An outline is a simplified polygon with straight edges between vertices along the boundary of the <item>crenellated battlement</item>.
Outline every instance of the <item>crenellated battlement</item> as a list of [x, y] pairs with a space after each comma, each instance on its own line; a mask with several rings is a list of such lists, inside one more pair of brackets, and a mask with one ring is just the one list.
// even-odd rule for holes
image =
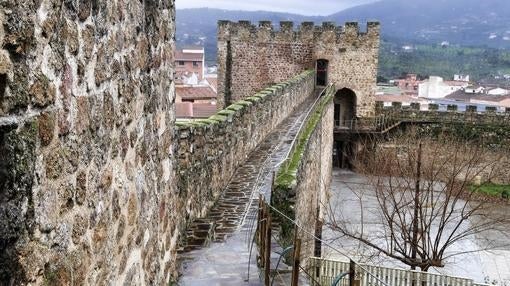
[[376, 22], [369, 22], [360, 26], [357, 22], [346, 22], [342, 27], [333, 22], [324, 22], [318, 25], [312, 22], [305, 22], [298, 24], [288, 21], [273, 23], [269, 21], [261, 21], [256, 24], [249, 21], [218, 21], [218, 106], [224, 106], [234, 101], [247, 97], [252, 93], [265, 88], [269, 84], [286, 80], [307, 69], [318, 69], [317, 80], [320, 86], [331, 82], [340, 88], [348, 88], [357, 95], [356, 108], [357, 115], [364, 116], [373, 113], [375, 102], [375, 90], [380, 39], [380, 24]]
[[380, 26], [379, 22], [368, 22], [367, 27], [365, 31], [361, 31], [357, 22], [348, 22], [343, 26], [338, 26], [333, 22], [323, 22], [322, 25], [316, 25], [312, 22], [304, 22], [295, 27], [294, 23], [290, 21], [283, 21], [279, 22], [279, 28], [275, 28], [275, 25], [270, 21], [259, 21], [258, 25], [253, 24], [249, 21], [240, 21], [236, 22], [221, 20], [218, 23], [218, 40], [260, 41], [268, 41], [277, 40], [284, 41], [307, 42], [311, 40], [317, 41], [321, 40], [324, 36], [330, 37], [335, 34], [337, 42], [347, 41], [354, 36], [357, 38], [363, 38], [366, 36], [374, 36], [378, 38], [380, 30]]

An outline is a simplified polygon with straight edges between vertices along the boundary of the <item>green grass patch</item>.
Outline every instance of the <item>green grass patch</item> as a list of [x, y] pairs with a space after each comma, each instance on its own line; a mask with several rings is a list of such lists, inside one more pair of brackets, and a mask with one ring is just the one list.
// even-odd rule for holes
[[479, 186], [474, 186], [474, 185], [470, 187], [471, 191], [477, 192], [485, 194], [492, 196], [494, 196], [506, 198], [510, 198], [510, 185], [500, 185], [491, 183], [487, 183]]

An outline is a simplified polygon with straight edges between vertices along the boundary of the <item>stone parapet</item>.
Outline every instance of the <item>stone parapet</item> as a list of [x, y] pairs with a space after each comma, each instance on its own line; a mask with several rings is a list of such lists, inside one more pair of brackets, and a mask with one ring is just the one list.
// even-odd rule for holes
[[483, 112], [477, 112], [441, 111], [433, 111], [435, 110], [424, 111], [408, 109], [393, 108], [379, 109], [379, 115], [384, 115], [393, 119], [397, 120], [413, 122], [420, 122], [441, 123], [445, 124], [450, 123], [454, 123], [478, 125], [510, 126], [510, 113]]
[[300, 104], [314, 94], [314, 72], [307, 71], [285, 82], [265, 89], [251, 96], [232, 104], [208, 119], [189, 122], [177, 122], [177, 128], [176, 135], [178, 142], [176, 153], [178, 158], [177, 167], [177, 178], [179, 197], [179, 210], [190, 221], [194, 219], [204, 217], [209, 209], [221, 194], [235, 170], [247, 157], [264, 138]]
[[323, 206], [327, 205], [327, 201], [332, 173], [333, 119], [334, 110], [333, 99], [336, 90], [332, 86], [326, 92], [310, 114], [298, 135], [295, 143], [288, 157], [278, 170], [273, 186], [273, 191], [271, 197], [271, 204], [288, 217], [296, 221], [300, 227], [295, 226], [287, 219], [275, 213], [273, 213], [281, 227], [280, 238], [284, 244], [284, 248], [293, 244], [294, 231], [297, 231], [298, 236], [302, 241], [301, 258], [306, 262], [306, 257], [314, 257], [315, 239], [309, 234], [314, 234], [321, 229], [323, 218]]
[[365, 31], [361, 31], [357, 22], [348, 22], [343, 26], [338, 26], [333, 22], [324, 22], [321, 26], [317, 26], [312, 22], [303, 22], [295, 30], [293, 22], [287, 21], [283, 21], [279, 22], [279, 29], [275, 29], [273, 23], [269, 21], [259, 21], [258, 25], [253, 24], [249, 21], [240, 21], [236, 22], [221, 20], [218, 23], [218, 39], [224, 41], [269, 42], [273, 41], [294, 42], [315, 43], [321, 41], [326, 37], [334, 36], [336, 43], [346, 45], [358, 43], [376, 44], [376, 42], [365, 39], [365, 37], [379, 36], [380, 30], [380, 26], [379, 22], [368, 22], [367, 27]]

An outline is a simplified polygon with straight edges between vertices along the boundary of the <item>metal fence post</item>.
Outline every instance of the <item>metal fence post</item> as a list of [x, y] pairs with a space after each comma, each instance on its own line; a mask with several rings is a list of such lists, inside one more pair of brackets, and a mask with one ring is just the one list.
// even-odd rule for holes
[[266, 216], [267, 218], [266, 222], [265, 237], [265, 247], [264, 252], [265, 252], [264, 256], [265, 262], [264, 261], [265, 273], [265, 284], [266, 286], [270, 286], [270, 270], [271, 244], [271, 217], [270, 212], [267, 210]]
[[301, 243], [301, 239], [296, 239], [295, 242], [294, 252], [294, 256], [293, 258], [294, 260], [293, 264], [292, 277], [291, 286], [298, 286], [299, 275], [300, 269], [300, 259]]
[[349, 286], [355, 286], [355, 262], [352, 260], [350, 260], [349, 267]]

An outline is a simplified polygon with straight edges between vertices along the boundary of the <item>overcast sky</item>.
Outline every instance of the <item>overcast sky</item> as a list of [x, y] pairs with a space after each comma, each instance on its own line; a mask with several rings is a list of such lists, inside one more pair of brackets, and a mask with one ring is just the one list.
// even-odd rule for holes
[[204, 7], [225, 9], [234, 10], [258, 10], [273, 11], [295, 13], [306, 15], [329, 15], [350, 7], [362, 4], [377, 1], [375, 0], [176, 0], [176, 5], [177, 9], [190, 8], [197, 8]]

